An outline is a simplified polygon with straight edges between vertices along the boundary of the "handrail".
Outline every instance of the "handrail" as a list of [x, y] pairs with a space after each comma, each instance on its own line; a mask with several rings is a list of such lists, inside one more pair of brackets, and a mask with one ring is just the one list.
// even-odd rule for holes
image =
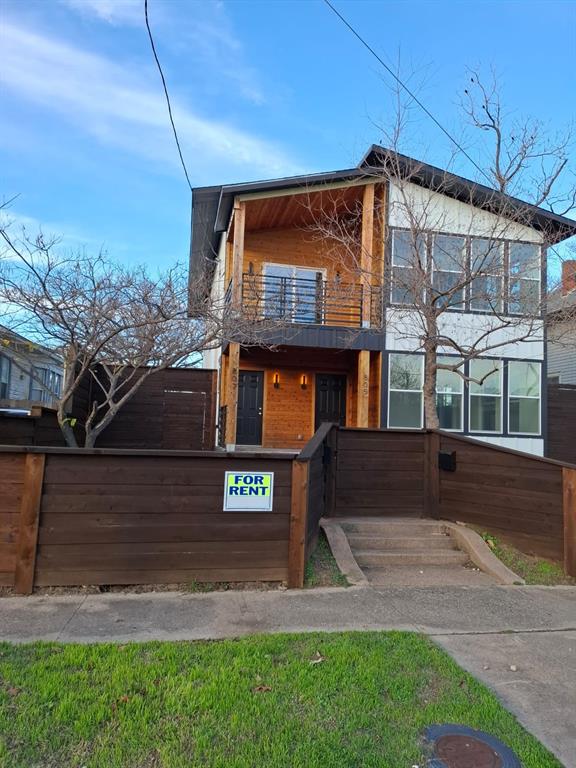
[[337, 424], [329, 422], [323, 422], [310, 439], [295, 458], [298, 461], [307, 461], [311, 459], [319, 448], [321, 447], [324, 441], [333, 428], [337, 427]]

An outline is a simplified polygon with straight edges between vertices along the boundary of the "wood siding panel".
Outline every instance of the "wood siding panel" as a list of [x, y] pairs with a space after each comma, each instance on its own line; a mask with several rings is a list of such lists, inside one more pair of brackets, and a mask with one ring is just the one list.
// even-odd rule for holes
[[24, 479], [24, 473], [26, 454], [20, 454], [0, 453], [0, 586], [13, 586], [19, 528], [20, 512]]
[[513, 452], [505, 452], [489, 446], [461, 440], [442, 434], [440, 450], [444, 452], [455, 452], [456, 468], [454, 472], [440, 471], [440, 517], [477, 525], [526, 551], [545, 557], [561, 560], [563, 552], [562, 467], [537, 458]]
[[[49, 454], [46, 461], [44, 494], [42, 500], [36, 575], [36, 585], [160, 583], [197, 580], [207, 581], [286, 580], [288, 575], [288, 553], [292, 474], [290, 459], [231, 458], [211, 456], [129, 455], [87, 455]], [[226, 513], [222, 511], [225, 470], [275, 472], [274, 511], [270, 513]]]
[[397, 433], [383, 431], [341, 430], [338, 434], [337, 464], [334, 515], [339, 516], [402, 516], [421, 516], [424, 511], [424, 433]]
[[547, 455], [551, 458], [570, 463], [576, 464], [576, 385], [555, 385], [548, 382], [548, 391], [547, 402], [548, 406]]

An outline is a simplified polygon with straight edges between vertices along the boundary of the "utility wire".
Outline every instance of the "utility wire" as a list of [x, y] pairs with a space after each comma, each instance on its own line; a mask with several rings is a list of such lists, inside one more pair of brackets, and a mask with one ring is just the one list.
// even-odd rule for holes
[[360, 34], [334, 6], [329, 0], [322, 0], [353, 34], [359, 41], [378, 61], [384, 68], [408, 94], [436, 125], [463, 154], [472, 164], [488, 181], [492, 186], [492, 180], [489, 176], [473, 159], [466, 151], [430, 111], [395, 73]]
[[193, 191], [189, 176], [183, 156], [172, 112], [170, 99], [165, 78], [162, 69], [156, 50], [149, 22], [148, 13], [148, 0], [144, 0], [144, 4], [145, 22], [152, 50], [154, 57], [162, 82], [168, 109], [169, 117], [182, 167], [189, 187], [191, 192]]

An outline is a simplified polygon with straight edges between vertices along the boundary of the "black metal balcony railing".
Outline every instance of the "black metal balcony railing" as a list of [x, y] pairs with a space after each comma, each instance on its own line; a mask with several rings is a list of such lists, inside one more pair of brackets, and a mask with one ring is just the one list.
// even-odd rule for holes
[[366, 294], [361, 285], [320, 279], [312, 279], [257, 275], [247, 273], [243, 275], [242, 290], [242, 306], [244, 311], [258, 319], [267, 319], [293, 323], [362, 328], [363, 304], [367, 299], [370, 303], [370, 327], [380, 327], [382, 318], [382, 293], [380, 288], [370, 287]]

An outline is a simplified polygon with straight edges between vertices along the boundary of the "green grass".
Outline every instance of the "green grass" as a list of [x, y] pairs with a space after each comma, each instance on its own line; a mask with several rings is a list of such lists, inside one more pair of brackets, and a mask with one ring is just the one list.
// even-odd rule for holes
[[413, 633], [356, 633], [260, 636], [232, 641], [83, 646], [50, 644], [0, 645], [0, 765], [7, 768], [243, 768], [399, 768], [423, 764], [421, 733], [426, 724], [446, 722], [462, 723], [491, 732], [517, 752], [525, 768], [560, 768], [560, 764], [501, 706], [490, 692], [466, 673], [428, 639]]
[[337, 586], [344, 587], [349, 586], [347, 579], [340, 571], [333, 556], [324, 532], [320, 529], [319, 533], [317, 547], [305, 567], [305, 587], [309, 588], [321, 586]]
[[491, 534], [484, 532], [482, 536], [489, 545], [496, 556], [508, 567], [518, 575], [525, 580], [526, 584], [533, 585], [576, 585], [576, 579], [567, 575], [559, 563], [523, 553], [514, 547], [503, 542]]

